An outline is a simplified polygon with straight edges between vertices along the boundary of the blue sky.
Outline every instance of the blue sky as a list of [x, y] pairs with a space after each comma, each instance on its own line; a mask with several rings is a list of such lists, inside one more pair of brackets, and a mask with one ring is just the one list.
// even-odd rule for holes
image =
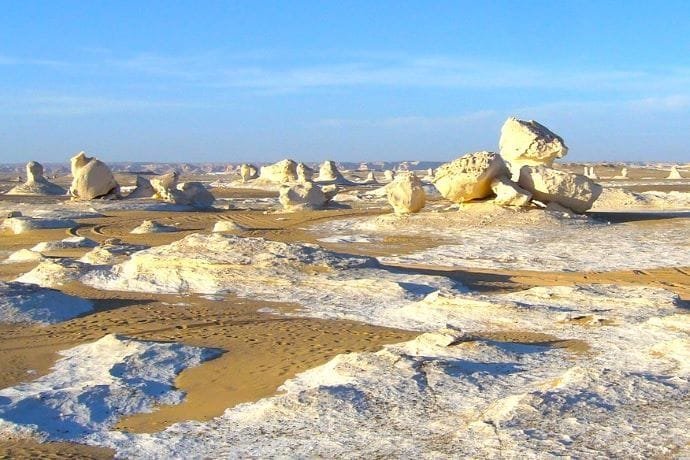
[[690, 161], [690, 1], [609, 1], [501, 1], [298, 2], [4, 1], [0, 18], [0, 162], [63, 161], [81, 148], [109, 161], [273, 161], [289, 156], [299, 160], [447, 160], [469, 151], [497, 149], [500, 126], [509, 115], [538, 120], [563, 136], [570, 148], [569, 160]]

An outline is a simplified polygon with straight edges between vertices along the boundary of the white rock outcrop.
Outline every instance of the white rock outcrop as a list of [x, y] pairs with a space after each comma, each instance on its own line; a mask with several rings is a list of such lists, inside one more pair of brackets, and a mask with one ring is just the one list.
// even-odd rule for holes
[[289, 185], [283, 185], [279, 191], [279, 200], [284, 209], [288, 211], [295, 211], [309, 209], [322, 209], [335, 195], [335, 190], [324, 190], [313, 182], [306, 182]]
[[241, 232], [246, 230], [246, 228], [242, 226], [231, 220], [221, 220], [217, 222], [213, 226], [212, 232], [221, 232], [219, 233], [228, 232]]
[[602, 187], [583, 175], [569, 173], [544, 166], [522, 166], [518, 182], [520, 187], [532, 193], [534, 199], [547, 203], [554, 202], [577, 213], [583, 213], [590, 209], [602, 191]]
[[340, 185], [353, 185], [353, 183], [347, 179], [341, 174], [336, 165], [334, 161], [328, 160], [320, 165], [319, 174], [315, 180], [320, 183], [324, 183]]
[[258, 176], [258, 172], [256, 167], [252, 164], [245, 163], [240, 166], [240, 171], [239, 169], [241, 180], [244, 183], [250, 180], [254, 179]]
[[162, 233], [166, 233], [175, 232], [179, 229], [173, 226], [164, 225], [152, 220], [144, 220], [141, 224], [129, 232], [132, 234], [139, 234]]
[[179, 193], [177, 189], [179, 175], [176, 170], [171, 172], [151, 178], [149, 182], [154, 191], [153, 197], [156, 199], [168, 202], [177, 203]]
[[64, 195], [67, 193], [65, 189], [55, 184], [50, 182], [43, 176], [44, 172], [43, 166], [39, 163], [35, 161], [30, 161], [26, 166], [26, 172], [27, 178], [26, 182], [11, 189], [5, 194], [10, 195]]
[[417, 176], [412, 173], [399, 173], [395, 180], [386, 186], [386, 191], [389, 204], [392, 206], [396, 214], [406, 214], [419, 212], [424, 206], [426, 202], [426, 195], [421, 182]]
[[298, 182], [310, 182], [313, 180], [314, 170], [303, 163], [299, 163], [296, 168], [297, 178]]
[[495, 204], [502, 206], [521, 207], [528, 206], [532, 198], [532, 194], [526, 190], [523, 189], [513, 182], [505, 177], [501, 177], [493, 180], [491, 184], [491, 189], [496, 196], [494, 200]]
[[540, 165], [551, 166], [555, 159], [564, 157], [568, 153], [568, 148], [561, 137], [551, 131], [546, 127], [533, 120], [525, 121], [510, 116], [502, 126], [499, 144], [500, 154], [509, 164], [514, 176], [518, 174], [520, 167], [524, 165]]
[[73, 178], [69, 193], [74, 199], [81, 200], [88, 200], [107, 197], [119, 197], [119, 186], [114, 177], [109, 167], [101, 161], [95, 158], [87, 156], [83, 151], [71, 158], [71, 170]]
[[384, 177], [385, 181], [390, 182], [391, 182], [394, 180], [395, 176], [395, 172], [392, 170], [385, 170], [384, 173]]
[[673, 166], [670, 171], [668, 176], [667, 179], [683, 179], [683, 177], [678, 169], [678, 167], [677, 166]]
[[127, 198], [152, 198], [156, 193], [150, 181], [142, 176], [136, 176], [136, 185], [133, 191], [127, 195]]
[[491, 185], [495, 178], [509, 177], [510, 173], [505, 163], [499, 154], [483, 151], [465, 155], [449, 163], [443, 164], [437, 169], [433, 183], [443, 197], [456, 203], [461, 203], [473, 200], [486, 198], [492, 195]]
[[179, 174], [175, 171], [151, 179], [150, 183], [155, 192], [154, 198], [167, 202], [176, 204], [192, 206], [198, 208], [209, 208], [213, 205], [215, 198], [200, 182], [190, 182], [178, 183]]
[[260, 170], [259, 180], [266, 182], [277, 184], [281, 184], [298, 181], [297, 170], [297, 163], [290, 159], [286, 159], [270, 165], [262, 166]]

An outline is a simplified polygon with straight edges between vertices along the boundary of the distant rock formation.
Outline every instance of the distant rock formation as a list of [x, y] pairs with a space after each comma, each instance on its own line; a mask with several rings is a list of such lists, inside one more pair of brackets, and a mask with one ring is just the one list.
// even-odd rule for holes
[[5, 194], [9, 195], [65, 195], [67, 190], [51, 182], [44, 178], [44, 169], [42, 165], [35, 161], [31, 161], [26, 164], [26, 172], [27, 180], [22, 184], [14, 187]]
[[421, 182], [414, 173], [399, 173], [393, 182], [386, 186], [386, 191], [389, 204], [392, 206], [396, 214], [405, 214], [418, 212], [425, 206], [426, 200], [426, 195]]
[[119, 186], [114, 177], [111, 171], [105, 163], [95, 158], [86, 156], [83, 151], [71, 158], [71, 170], [73, 178], [69, 193], [75, 200], [90, 200], [98, 198], [119, 198]]
[[245, 183], [250, 180], [254, 179], [258, 176], [258, 172], [256, 167], [252, 164], [243, 163], [240, 167], [240, 172], [241, 182]]
[[683, 177], [678, 169], [678, 167], [674, 165], [671, 169], [667, 179], [683, 179]]
[[200, 182], [190, 182], [178, 183], [179, 175], [175, 170], [171, 172], [151, 179], [150, 183], [155, 192], [153, 198], [161, 200], [166, 202], [183, 205], [189, 205], [198, 208], [209, 208], [213, 205], [215, 198]]
[[395, 176], [395, 172], [393, 170], [389, 170], [389, 169], [384, 171], [384, 177], [385, 181], [390, 182], [391, 182], [394, 180]]
[[316, 181], [320, 183], [325, 183], [341, 185], [352, 185], [352, 182], [344, 178], [333, 161], [328, 160], [321, 164], [318, 177]]
[[287, 184], [282, 186], [279, 191], [279, 201], [286, 211], [295, 211], [308, 209], [313, 210], [322, 208], [334, 197], [337, 192], [336, 188], [322, 188], [312, 182], [306, 182], [289, 185]]
[[137, 176], [135, 189], [128, 194], [126, 198], [151, 198], [157, 193], [154, 189], [149, 180], [141, 176]]
[[522, 165], [544, 165], [550, 167], [555, 159], [566, 156], [568, 149], [562, 138], [534, 120], [524, 121], [511, 116], [502, 126], [499, 147], [501, 156], [509, 163], [513, 176], [517, 176]]
[[461, 203], [477, 199], [482, 199], [491, 196], [493, 192], [491, 186], [495, 178], [508, 178], [510, 174], [508, 168], [499, 154], [483, 151], [465, 155], [449, 163], [443, 164], [437, 169], [433, 183], [442, 196], [456, 203]]
[[532, 193], [534, 199], [546, 203], [554, 202], [577, 213], [583, 213], [592, 207], [594, 202], [602, 192], [602, 187], [583, 175], [573, 174], [543, 166], [523, 166], [520, 171], [518, 184], [524, 189]]
[[277, 184], [282, 184], [291, 182], [295, 182], [298, 180], [297, 171], [297, 163], [290, 159], [285, 159], [271, 165], [262, 166], [260, 170], [259, 180], [266, 182]]

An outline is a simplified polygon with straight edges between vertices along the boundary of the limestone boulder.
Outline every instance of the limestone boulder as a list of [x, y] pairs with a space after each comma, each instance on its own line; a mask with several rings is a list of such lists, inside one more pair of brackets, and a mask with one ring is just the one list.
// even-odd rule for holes
[[284, 209], [288, 211], [295, 211], [309, 209], [322, 209], [335, 195], [335, 190], [324, 190], [313, 182], [306, 182], [289, 185], [283, 185], [279, 191], [279, 200]]
[[507, 178], [502, 177], [493, 180], [491, 184], [491, 189], [496, 196], [494, 200], [494, 203], [501, 206], [520, 207], [528, 206], [532, 198], [532, 194], [521, 187]]
[[391, 182], [394, 180], [395, 176], [395, 172], [391, 170], [385, 170], [384, 173], [384, 178], [387, 182]]
[[280, 184], [297, 181], [297, 163], [290, 159], [285, 159], [271, 165], [261, 166], [260, 173], [259, 179], [265, 182]]
[[544, 166], [523, 166], [520, 171], [518, 185], [532, 194], [534, 199], [547, 203], [556, 203], [577, 213], [583, 213], [590, 209], [602, 191], [602, 187], [583, 175], [569, 173]]
[[126, 198], [152, 198], [156, 193], [150, 181], [142, 176], [136, 176], [136, 185], [134, 189]]
[[35, 161], [30, 161], [26, 166], [26, 172], [27, 178], [26, 182], [11, 189], [5, 194], [9, 195], [65, 195], [67, 190], [45, 179], [43, 166], [39, 163]]
[[568, 153], [568, 148], [562, 138], [534, 120], [524, 121], [511, 116], [504, 124], [501, 129], [501, 134], [499, 142], [500, 154], [509, 164], [515, 176], [523, 165], [540, 165], [551, 166], [555, 159], [564, 157]]
[[494, 180], [503, 177], [507, 178], [510, 174], [508, 168], [499, 154], [483, 151], [465, 155], [449, 163], [443, 164], [438, 168], [434, 177], [433, 183], [443, 197], [456, 203], [461, 203], [473, 200], [486, 198], [491, 196], [493, 192], [491, 186]]
[[683, 177], [678, 169], [678, 167], [673, 165], [668, 176], [667, 175], [667, 179], [683, 179]]
[[353, 183], [344, 177], [338, 169], [334, 161], [328, 160], [320, 165], [319, 174], [316, 181], [320, 183], [325, 183], [341, 185], [353, 185]]
[[258, 175], [257, 169], [254, 165], [245, 163], [240, 166], [240, 175], [242, 182], [246, 182], [250, 180], [255, 179]]
[[95, 158], [86, 156], [85, 152], [81, 152], [71, 159], [71, 169], [73, 178], [69, 193], [74, 199], [81, 200], [89, 200], [99, 198], [104, 198], [119, 197], [119, 186], [114, 177], [109, 167], [101, 161]]
[[418, 212], [424, 207], [426, 200], [426, 194], [423, 188], [422, 183], [417, 176], [412, 173], [399, 173], [395, 180], [386, 186], [386, 193], [389, 204], [393, 207], [395, 214], [405, 214]]
[[152, 178], [149, 182], [154, 191], [153, 198], [172, 203], [178, 203], [181, 199], [179, 192], [177, 188], [179, 177], [178, 171], [171, 171], [171, 172], [158, 176]]
[[179, 204], [183, 204], [190, 205], [196, 208], [211, 208], [216, 198], [210, 193], [202, 183], [198, 182], [185, 182], [178, 184], [177, 189], [182, 195], [183, 199], [179, 201]]

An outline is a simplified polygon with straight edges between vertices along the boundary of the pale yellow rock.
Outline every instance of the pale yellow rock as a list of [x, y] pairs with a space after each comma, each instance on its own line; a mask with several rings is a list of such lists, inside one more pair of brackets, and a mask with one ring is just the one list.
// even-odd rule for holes
[[502, 126], [499, 144], [500, 153], [504, 160], [509, 162], [511, 170], [515, 175], [519, 172], [519, 168], [524, 165], [540, 165], [551, 166], [555, 159], [564, 157], [568, 153], [568, 148], [561, 137], [551, 131], [546, 127], [533, 120], [525, 121], [510, 116]]
[[590, 209], [602, 191], [602, 187], [583, 175], [570, 173], [543, 166], [523, 166], [520, 171], [518, 185], [533, 194], [533, 199], [546, 203], [554, 202], [577, 213], [583, 213]]
[[324, 207], [331, 198], [335, 195], [335, 191], [325, 191], [320, 187], [312, 182], [300, 183], [282, 186], [279, 191], [279, 200], [284, 209], [288, 211], [294, 211], [308, 209], [320, 209]]
[[313, 169], [309, 167], [303, 163], [299, 163], [296, 168], [297, 177], [299, 182], [311, 182], [313, 178], [314, 173]]
[[71, 168], [73, 179], [69, 192], [73, 199], [82, 200], [89, 200], [108, 196], [119, 197], [119, 186], [114, 177], [111, 171], [106, 164], [97, 159], [86, 156], [85, 152], [81, 152], [71, 159]]
[[415, 213], [420, 211], [424, 206], [426, 202], [426, 194], [419, 179], [412, 173], [399, 173], [393, 182], [386, 186], [386, 192], [389, 204], [393, 207], [395, 213], [400, 214]]
[[30, 161], [26, 166], [26, 171], [27, 179], [25, 183], [14, 187], [5, 193], [8, 195], [66, 195], [66, 190], [59, 186], [48, 181], [44, 176], [44, 170], [42, 165], [35, 161]]
[[677, 166], [673, 166], [670, 171], [669, 175], [668, 175], [667, 179], [683, 179], [683, 177], [678, 169], [678, 167]]
[[520, 207], [529, 206], [532, 197], [531, 193], [523, 189], [507, 178], [502, 177], [493, 180], [490, 187], [496, 196], [494, 200], [495, 204], [502, 206]]
[[257, 168], [251, 164], [244, 163], [240, 167], [240, 176], [243, 183], [256, 178], [258, 174]]
[[259, 179], [262, 181], [271, 183], [280, 184], [297, 181], [297, 163], [290, 159], [285, 159], [273, 164], [261, 167]]
[[154, 189], [149, 180], [141, 176], [137, 176], [135, 189], [126, 197], [129, 198], [151, 198], [157, 193]]
[[473, 200], [486, 198], [492, 195], [491, 185], [494, 179], [510, 176], [509, 170], [500, 155], [491, 152], [483, 151], [465, 155], [449, 163], [443, 164], [437, 169], [433, 183], [443, 197], [457, 203], [461, 203]]
[[391, 170], [385, 170], [384, 173], [384, 178], [387, 182], [391, 182], [394, 180], [395, 176], [395, 172]]
[[180, 199], [178, 190], [177, 189], [179, 174], [175, 171], [168, 172], [170, 173], [154, 177], [149, 181], [154, 191], [154, 198], [168, 202], [177, 203]]

